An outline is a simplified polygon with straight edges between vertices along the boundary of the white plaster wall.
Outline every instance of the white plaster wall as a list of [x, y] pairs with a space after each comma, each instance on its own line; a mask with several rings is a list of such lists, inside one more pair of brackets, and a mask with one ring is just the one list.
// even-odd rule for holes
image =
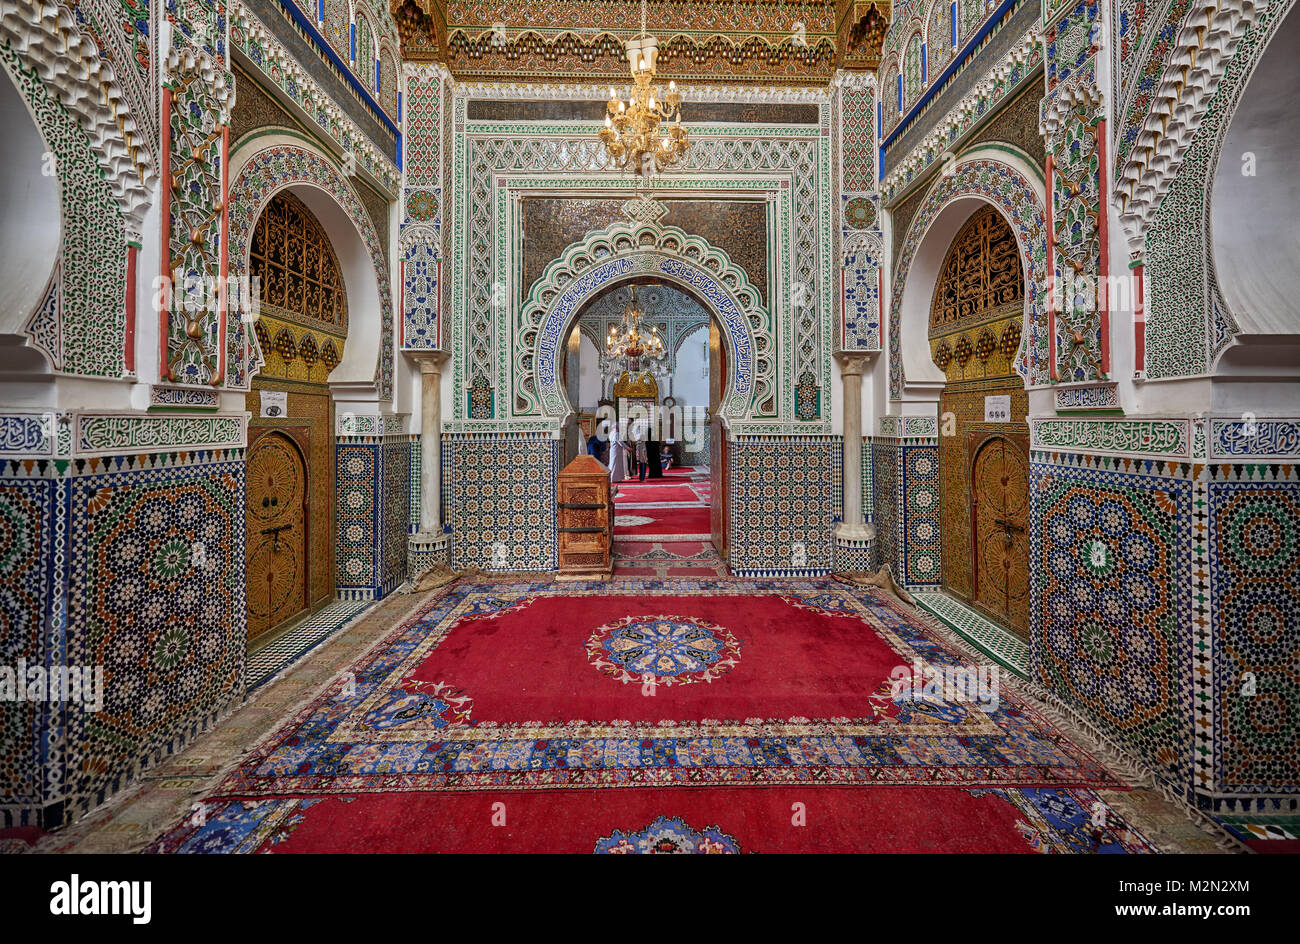
[[698, 406], [707, 407], [709, 403], [709, 388], [707, 348], [709, 332], [707, 326], [703, 326], [683, 339], [676, 356], [675, 368], [671, 385], [672, 393], [679, 406]]
[[1280, 25], [1250, 79], [1229, 127], [1214, 178], [1211, 205], [1212, 251], [1222, 294], [1243, 332], [1261, 334], [1294, 334], [1300, 332], [1300, 176], [1295, 173], [1300, 143], [1300, 124], [1295, 119], [1295, 94], [1300, 75], [1300, 16], [1293, 11]]
[[579, 410], [593, 413], [603, 394], [596, 347], [586, 335], [582, 335], [580, 340], [579, 367]]
[[5, 130], [0, 136], [0, 201], [4, 222], [0, 229], [0, 334], [17, 335], [41, 301], [59, 249], [61, 235], [60, 194], [56, 176], [44, 174], [46, 146], [40, 132], [16, 87], [5, 71], [0, 68], [0, 126]]

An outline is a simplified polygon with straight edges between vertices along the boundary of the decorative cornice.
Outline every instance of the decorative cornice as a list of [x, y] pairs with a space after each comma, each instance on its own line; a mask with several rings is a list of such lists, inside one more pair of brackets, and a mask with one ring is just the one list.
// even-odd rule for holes
[[1141, 255], [1146, 232], [1202, 120], [1243, 34], [1257, 20], [1259, 5], [1253, 0], [1210, 0], [1205, 4], [1194, 6], [1164, 57], [1164, 69], [1154, 85], [1151, 101], [1128, 156], [1117, 169], [1114, 195], [1119, 205], [1120, 219], [1133, 251]]
[[231, 74], [206, 51], [189, 46], [180, 47], [173, 45], [168, 51], [165, 61], [165, 78], [174, 79], [186, 75], [198, 75], [209, 89], [212, 100], [217, 106], [216, 118], [219, 124], [228, 126], [235, 101], [235, 90]]
[[151, 191], [158, 171], [144, 135], [139, 133], [136, 120], [130, 113], [113, 66], [100, 55], [94, 42], [80, 31], [74, 14], [68, 7], [45, 0], [6, 0], [0, 13], [0, 36], [38, 76], [83, 128], [132, 234], [139, 234], [151, 202]]
[[1023, 81], [1039, 67], [1043, 60], [1042, 41], [1036, 30], [1030, 30], [1003, 56], [941, 120], [933, 123], [931, 131], [901, 159], [891, 162], [895, 167], [882, 181], [881, 189], [882, 199], [887, 203], [891, 202], [911, 184], [922, 176], [930, 166], [994, 113], [996, 107], [1021, 88]]
[[[678, 83], [684, 102], [811, 104], [830, 104], [833, 92], [827, 87], [814, 86], [800, 87], [768, 87], [713, 85], [694, 85]], [[510, 83], [461, 81], [455, 84], [454, 93], [458, 98], [508, 100], [608, 100], [608, 87], [602, 85], [567, 83]]]
[[1066, 121], [1077, 106], [1083, 105], [1095, 110], [1100, 110], [1104, 103], [1104, 95], [1090, 72], [1081, 72], [1056, 87], [1043, 102], [1040, 118], [1039, 132], [1048, 140], [1050, 147], [1060, 126]]
[[[396, 193], [400, 186], [401, 174], [395, 163], [379, 150], [353, 119], [344, 112], [287, 50], [275, 35], [241, 4], [235, 3], [232, 9], [232, 46], [239, 50], [245, 60], [273, 82], [272, 72], [278, 69], [283, 77], [282, 84], [295, 87], [300, 93], [296, 96], [283, 89], [308, 116], [312, 128], [328, 135], [343, 152], [355, 155], [358, 167], [365, 168], [389, 194]], [[248, 50], [253, 41], [261, 48], [261, 56], [254, 58]]]

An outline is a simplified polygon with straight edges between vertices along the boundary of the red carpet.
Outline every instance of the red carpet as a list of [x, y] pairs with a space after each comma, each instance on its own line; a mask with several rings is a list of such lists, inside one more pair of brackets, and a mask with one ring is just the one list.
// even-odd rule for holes
[[855, 790], [808, 786], [796, 788], [748, 789], [513, 792], [506, 790], [472, 794], [408, 794], [266, 801], [249, 809], [239, 802], [216, 805], [206, 813], [211, 831], [194, 830], [162, 851], [226, 851], [293, 853], [731, 853], [919, 853], [1147, 852], [1155, 851], [1114, 817], [1119, 828], [1095, 829], [1085, 815], [1064, 818], [1063, 807], [1089, 814], [1098, 798], [1088, 790], [1019, 791], [965, 790], [957, 788], [867, 788]]
[[[456, 583], [444, 590], [254, 749], [204, 801], [204, 818], [180, 823], [156, 842], [155, 851], [352, 850], [583, 850], [691, 844], [745, 851], [819, 850], [1004, 851], [1027, 848], [1141, 852], [1146, 847], [1114, 816], [1114, 834], [1089, 835], [1095, 788], [1123, 789], [1119, 781], [1020, 697], [1006, 679], [982, 705], [963, 697], [918, 701], [891, 691], [890, 677], [920, 665], [951, 673], [971, 667], [891, 598], [833, 581], [659, 580], [654, 583], [616, 579], [590, 583]], [[490, 827], [491, 803], [506, 803], [507, 826]], [[790, 826], [791, 804], [804, 803], [809, 826]], [[672, 558], [657, 542], [648, 557]]]
[[[884, 639], [852, 617], [832, 617], [771, 597], [706, 597], [622, 596], [606, 599], [561, 596], [543, 597], [491, 619], [468, 620], [442, 645], [410, 664], [409, 680], [430, 685], [445, 681], [474, 696], [473, 717], [501, 724], [533, 724], [573, 718], [655, 722], [666, 717], [687, 724], [705, 719], [769, 717], [777, 704], [783, 717], [829, 718], [871, 716], [869, 696], [879, 693], [900, 658]], [[739, 641], [740, 661], [726, 673], [726, 684], [682, 684], [662, 686], [653, 697], [645, 697], [638, 686], [617, 683], [608, 668], [595, 669], [590, 658], [577, 658], [599, 627], [640, 614], [689, 614], [691, 618], [729, 627]], [[976, 718], [971, 733], [996, 731], [995, 726]], [[405, 741], [415, 728], [434, 737], [437, 732], [412, 723], [403, 727]]]
[[684, 485], [637, 485], [624, 482], [618, 484], [619, 492], [615, 499], [616, 503], [654, 503], [673, 502], [696, 503], [700, 500], [690, 487]]
[[[677, 508], [635, 508], [617, 511], [615, 522], [615, 537], [625, 537], [631, 535], [684, 535], [707, 536], [710, 532], [710, 516], [708, 507], [685, 506]], [[623, 524], [622, 521], [637, 521], [637, 524]], [[651, 520], [642, 523], [642, 518]]]

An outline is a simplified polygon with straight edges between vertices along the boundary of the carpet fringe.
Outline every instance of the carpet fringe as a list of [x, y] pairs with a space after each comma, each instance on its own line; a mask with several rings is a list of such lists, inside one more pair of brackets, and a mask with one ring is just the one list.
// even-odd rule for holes
[[[1129, 748], [1116, 740], [1051, 691], [1031, 679], [1004, 676], [1000, 673], [999, 684], [1005, 684], [1083, 748], [1094, 755], [1131, 788], [1150, 789], [1175, 806], [1200, 828], [1214, 838], [1216, 847], [1226, 852], [1249, 853], [1253, 851], [1216, 821], [1192, 804], [1174, 787], [1150, 769], [1148, 765]], [[994, 664], [989, 657], [946, 624], [917, 605], [913, 616], [977, 664]]]

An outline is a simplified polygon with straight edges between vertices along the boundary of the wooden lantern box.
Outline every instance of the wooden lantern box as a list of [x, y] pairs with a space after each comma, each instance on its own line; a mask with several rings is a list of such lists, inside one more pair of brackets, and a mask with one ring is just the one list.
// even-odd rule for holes
[[559, 579], [587, 579], [605, 577], [612, 575], [612, 532], [614, 516], [609, 470], [590, 454], [581, 454], [559, 473], [557, 490], [558, 498], [557, 523]]

